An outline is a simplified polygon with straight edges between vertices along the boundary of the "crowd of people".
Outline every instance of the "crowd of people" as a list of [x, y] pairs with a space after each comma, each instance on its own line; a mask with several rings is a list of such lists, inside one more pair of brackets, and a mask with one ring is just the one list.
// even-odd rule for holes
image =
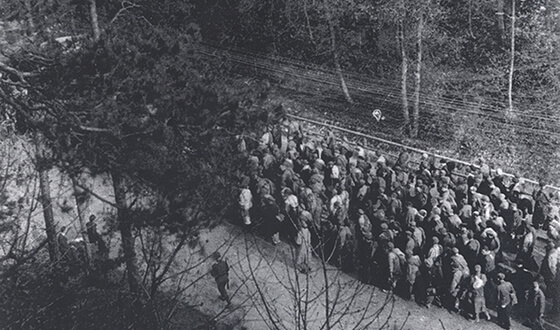
[[[297, 246], [296, 268], [303, 273], [311, 271], [309, 260], [313, 254], [347, 271], [355, 271], [363, 282], [375, 285], [427, 306], [436, 305], [462, 312], [478, 320], [481, 315], [490, 319], [486, 305], [490, 305], [498, 310], [498, 322], [507, 330], [512, 306], [518, 303], [533, 328], [541, 328], [545, 305], [543, 291], [549, 292], [553, 301], [551, 313], [558, 313], [560, 308], [560, 249], [558, 211], [552, 203], [555, 195], [547, 191], [543, 181], [532, 195], [524, 194], [524, 181], [517, 177], [505, 176], [500, 169], [493, 170], [486, 163], [459, 169], [457, 163], [422, 154], [420, 161], [412, 162], [412, 155], [404, 150], [395, 160], [378, 152], [339, 140], [331, 133], [319, 137], [307, 135], [300, 122], [284, 118], [281, 124], [267, 128], [261, 137], [254, 139], [240, 137], [238, 149], [246, 156], [246, 164], [240, 177], [239, 208], [244, 226], [260, 231], [276, 245], [281, 238]], [[535, 245], [541, 230], [548, 231], [545, 257], [541, 263], [535, 260]]]

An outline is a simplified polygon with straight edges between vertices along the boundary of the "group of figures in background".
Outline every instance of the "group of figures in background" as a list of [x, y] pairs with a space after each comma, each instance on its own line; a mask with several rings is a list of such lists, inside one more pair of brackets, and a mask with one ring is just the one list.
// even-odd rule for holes
[[246, 156], [246, 163], [240, 177], [239, 207], [242, 221], [245, 226], [266, 236], [276, 245], [282, 239], [296, 246], [296, 266], [303, 274], [312, 271], [310, 259], [313, 254], [345, 271], [357, 272], [363, 282], [375, 285], [426, 306], [438, 305], [479, 320], [480, 315], [490, 319], [486, 305], [497, 308], [499, 324], [507, 330], [510, 326], [510, 315], [514, 307], [524, 316], [527, 324], [536, 329], [542, 328], [545, 311], [545, 292], [552, 302], [547, 314], [556, 315], [560, 312], [560, 247], [558, 209], [554, 203], [556, 195], [548, 191], [544, 182], [530, 195], [526, 194], [523, 179], [507, 176], [499, 169], [493, 170], [486, 163], [459, 169], [456, 163], [423, 154], [419, 162], [413, 162], [410, 154], [405, 150], [394, 160], [378, 152], [337, 140], [332, 132], [320, 137], [307, 136], [300, 122], [285, 118], [278, 126], [270, 127], [257, 139], [239, 137], [239, 152]]
[[[92, 214], [86, 224], [86, 232], [81, 236], [70, 240], [66, 235], [67, 227], [63, 225], [57, 235], [57, 243], [60, 253], [62, 263], [61, 264], [67, 267], [72, 272], [79, 272], [88, 268], [87, 265], [88, 261], [97, 260], [107, 260], [109, 256], [109, 248], [102, 235], [97, 231], [96, 216]], [[91, 247], [92, 255], [88, 255], [86, 243]], [[87, 242], [83, 239], [87, 237]]]

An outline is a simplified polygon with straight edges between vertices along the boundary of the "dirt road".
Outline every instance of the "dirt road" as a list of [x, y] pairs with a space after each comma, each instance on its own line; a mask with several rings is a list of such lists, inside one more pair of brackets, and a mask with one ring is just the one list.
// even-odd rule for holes
[[[378, 288], [363, 284], [347, 274], [341, 272], [329, 265], [324, 270], [318, 259], [314, 259], [312, 265], [313, 271], [307, 276], [296, 272], [293, 266], [293, 250], [290, 245], [283, 243], [275, 246], [234, 226], [226, 225], [201, 233], [200, 257], [209, 256], [218, 249], [226, 258], [231, 267], [229, 292], [232, 296], [232, 305], [227, 307], [225, 302], [218, 299], [218, 291], [210, 275], [204, 276], [197, 282], [189, 281], [182, 284], [192, 286], [185, 298], [191, 305], [199, 305], [202, 312], [213, 317], [217, 320], [239, 329], [319, 329], [326, 328], [328, 310], [331, 329], [499, 329], [495, 322], [496, 314], [492, 313], [492, 321], [482, 321], [476, 323], [441, 308], [433, 307], [429, 309], [383, 292]], [[204, 275], [212, 265], [212, 259], [205, 259], [194, 273]], [[512, 329], [527, 329], [521, 324], [514, 322]], [[327, 287], [329, 299], [327, 308]]]

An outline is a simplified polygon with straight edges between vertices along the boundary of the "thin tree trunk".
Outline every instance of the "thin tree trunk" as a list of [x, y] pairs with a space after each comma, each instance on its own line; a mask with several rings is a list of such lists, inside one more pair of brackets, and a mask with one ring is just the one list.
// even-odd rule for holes
[[420, 102], [419, 102], [421, 86], [421, 77], [422, 55], [422, 39], [424, 20], [423, 15], [421, 12], [420, 15], [417, 30], [417, 38], [416, 42], [417, 50], [417, 56], [415, 72], [415, 80], [414, 99], [412, 119], [411, 137], [416, 139], [418, 132], [418, 128], [419, 112]]
[[347, 102], [353, 103], [353, 99], [351, 97], [343, 75], [336, 44], [336, 36], [331, 14], [327, 12], [327, 17], [330, 33], [331, 45], [331, 49], [336, 70], [340, 80], [342, 89]]
[[89, 239], [87, 234], [85, 222], [85, 218], [86, 206], [84, 201], [80, 199], [81, 194], [81, 190], [78, 186], [78, 179], [74, 176], [70, 176], [73, 184], [73, 188], [75, 200], [77, 208], [78, 220], [79, 218], [80, 231], [83, 239], [85, 243], [86, 260], [88, 267], [91, 267], [92, 256]]
[[515, 6], [515, 0], [512, 0], [511, 26], [511, 56], [509, 72], [508, 87], [508, 109], [506, 113], [507, 118], [511, 118], [513, 114], [513, 102], [512, 98], [513, 76], [514, 67], [515, 51], [515, 17], [516, 13]]
[[497, 38], [500, 45], [503, 41], [505, 33], [504, 14], [504, 0], [497, 0], [496, 3], [496, 22], [498, 30], [497, 33]]
[[404, 130], [403, 130], [406, 135], [410, 127], [410, 119], [408, 106], [407, 89], [408, 62], [404, 37], [404, 21], [403, 17], [405, 14], [404, 0], [401, 0], [400, 5], [401, 3], [401, 17], [399, 18], [398, 27], [397, 40], [400, 47], [401, 53], [401, 98], [403, 118]]
[[473, 0], [469, 0], [468, 17], [468, 27], [469, 35], [472, 37], [474, 37], [474, 34], [472, 28], [472, 18], [473, 4]]
[[96, 4], [96, 0], [89, 0], [90, 10], [90, 15], [93, 34], [94, 41], [98, 41], [100, 37], [100, 30], [98, 21], [98, 17]]
[[307, 1], [309, 0], [303, 0], [303, 8], [304, 14], [306, 21], [306, 27], [307, 27], [310, 39], [311, 40], [314, 45], [315, 43], [311, 27], [310, 23], [309, 14], [308, 16]]
[[549, 0], [545, 0], [545, 4], [544, 5], [546, 9], [545, 14], [545, 25], [547, 29], [547, 32], [550, 32], [551, 28], [551, 20], [550, 18], [552, 10], [551, 10], [550, 6], [550, 2]]
[[[330, 309], [329, 284], [329, 279], [327, 269], [327, 262], [325, 258], [324, 244], [321, 244], [321, 254], [320, 258], [322, 271], [325, 284], [325, 329], [330, 330], [331, 328], [331, 322], [330, 317], [331, 313]], [[324, 242], [322, 235], [320, 235], [320, 243]]]
[[126, 261], [127, 275], [130, 290], [133, 292], [140, 292], [140, 283], [136, 261], [135, 240], [132, 234], [132, 224], [128, 212], [128, 208], [126, 200], [126, 188], [123, 176], [115, 170], [112, 174], [113, 187], [115, 196], [115, 202], [117, 206], [117, 221], [121, 235], [123, 252]]
[[60, 258], [60, 253], [56, 236], [56, 231], [50, 191], [50, 183], [48, 171], [48, 168], [43, 157], [39, 156], [37, 162], [37, 170], [39, 174], [40, 195], [40, 199], [42, 206], [47, 237], [49, 254], [51, 262], [57, 262]]
[[33, 15], [31, 1], [29, 0], [24, 0], [24, 4], [26, 11], [26, 15], [27, 19], [28, 27], [27, 31], [29, 35], [33, 34], [35, 31], [35, 24], [33, 19]]

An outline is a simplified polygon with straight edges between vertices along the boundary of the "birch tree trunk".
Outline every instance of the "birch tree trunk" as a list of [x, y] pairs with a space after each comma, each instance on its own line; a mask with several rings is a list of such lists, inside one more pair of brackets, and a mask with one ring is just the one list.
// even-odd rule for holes
[[347, 102], [353, 103], [353, 99], [351, 97], [346, 83], [343, 74], [337, 49], [336, 42], [336, 37], [333, 20], [332, 16], [330, 12], [330, 8], [326, 7], [327, 15], [327, 19], [329, 27], [330, 32], [331, 50], [336, 70], [340, 80], [342, 89]]
[[414, 101], [413, 106], [411, 134], [410, 134], [412, 138], [416, 138], [418, 133], [419, 108], [420, 106], [419, 100], [420, 96], [421, 84], [421, 77], [422, 55], [422, 37], [424, 25], [424, 20], [423, 13], [419, 13], [419, 19], [417, 29], [417, 38], [416, 42], [417, 54], [416, 64], [414, 76], [415, 78]]
[[501, 44], [503, 41], [505, 33], [504, 14], [504, 0], [497, 0], [496, 3], [496, 22], [498, 30], [497, 33], [497, 41]]
[[126, 187], [124, 177], [116, 171], [112, 171], [112, 176], [113, 186], [117, 208], [117, 221], [121, 235], [122, 243], [122, 247], [126, 263], [127, 276], [129, 287], [132, 292], [140, 292], [140, 282], [138, 274], [135, 246], [135, 240], [132, 234], [132, 225], [130, 217], [128, 213], [128, 206], [126, 200]]
[[472, 18], [473, 4], [473, 0], [469, 0], [468, 17], [468, 29], [470, 37], [474, 37], [474, 35], [472, 27]]
[[410, 119], [408, 105], [407, 88], [408, 63], [404, 34], [404, 25], [405, 5], [404, 0], [400, 0], [400, 8], [401, 14], [398, 23], [398, 27], [397, 40], [400, 47], [401, 55], [401, 97], [403, 120], [404, 127], [403, 131], [406, 135], [410, 128]]
[[506, 118], [511, 119], [513, 115], [513, 97], [512, 93], [513, 81], [513, 77], [515, 54], [515, 19], [516, 13], [515, 4], [515, 0], [512, 0], [511, 26], [511, 40], [510, 38], [511, 48], [510, 50], [511, 54], [509, 71], [508, 86], [508, 108], [506, 112]]
[[98, 21], [98, 17], [96, 4], [96, 0], [89, 0], [90, 12], [90, 16], [93, 34], [94, 41], [98, 41], [100, 37], [100, 30]]
[[40, 202], [42, 206], [48, 245], [49, 255], [51, 262], [56, 262], [60, 260], [60, 251], [58, 246], [56, 228], [54, 217], [52, 200], [50, 190], [49, 167], [47, 160], [47, 157], [42, 138], [39, 134], [35, 134], [34, 138], [36, 154], [36, 169], [39, 175]]

